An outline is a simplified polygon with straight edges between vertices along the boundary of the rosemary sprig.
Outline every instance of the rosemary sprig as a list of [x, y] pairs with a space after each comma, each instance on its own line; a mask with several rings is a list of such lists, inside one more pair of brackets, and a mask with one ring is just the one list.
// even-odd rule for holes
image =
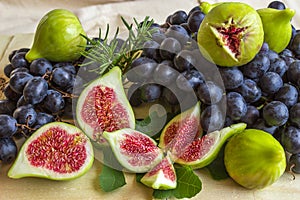
[[102, 39], [102, 31], [103, 30], [99, 29], [99, 36], [100, 40], [94, 40], [84, 36], [88, 41], [87, 50], [82, 53], [89, 61], [80, 65], [84, 66], [97, 63], [99, 67], [93, 70], [101, 76], [112, 68], [118, 66], [122, 70], [123, 74], [128, 70], [133, 60], [140, 56], [142, 52], [143, 45], [147, 40], [151, 39], [152, 34], [157, 30], [151, 27], [154, 22], [147, 16], [140, 24], [134, 17], [134, 24], [129, 24], [122, 16], [121, 19], [128, 32], [127, 40], [121, 41], [119, 37], [119, 26], [114, 35], [110, 41], [108, 40], [109, 32], [109, 25], [107, 25], [106, 31], [104, 36]]

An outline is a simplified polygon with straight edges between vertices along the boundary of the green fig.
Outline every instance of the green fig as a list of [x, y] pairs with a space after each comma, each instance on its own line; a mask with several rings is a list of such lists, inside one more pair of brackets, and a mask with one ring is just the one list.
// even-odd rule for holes
[[81, 56], [81, 52], [85, 49], [86, 44], [86, 40], [83, 36], [87, 35], [86, 34], [79, 20], [75, 14], [70, 11], [63, 9], [54, 9], [46, 14], [40, 21], [38, 25], [34, 36], [34, 40], [30, 51], [26, 54], [25, 58], [30, 62], [38, 58], [45, 58], [50, 61], [57, 62], [72, 61], [76, 60]]
[[216, 6], [208, 12], [201, 24], [198, 32], [197, 39], [200, 51], [206, 59], [217, 65], [226, 67], [239, 66], [243, 65], [252, 60], [259, 51], [263, 43], [264, 37], [262, 22], [256, 10], [247, 4], [236, 2], [226, 2]]
[[271, 8], [265, 8], [257, 10], [257, 11], [261, 18], [263, 24], [264, 34], [264, 41], [268, 44], [270, 49], [278, 53], [279, 53], [285, 49], [289, 43], [292, 35], [292, 31], [291, 20], [292, 18], [295, 14], [295, 10], [287, 8], [283, 10], [279, 10]]
[[279, 179], [279, 178], [284, 172], [286, 168], [286, 161], [285, 152], [283, 148], [279, 142], [270, 134], [264, 131], [255, 129], [247, 129], [242, 132], [233, 136], [228, 142], [225, 147], [224, 156], [224, 163], [227, 171], [231, 178], [236, 182], [246, 188], [251, 189], [260, 189], [268, 186], [272, 184]]
[[219, 5], [223, 3], [224, 2], [222, 2], [211, 4], [207, 2], [205, 2], [199, 1], [199, 6], [201, 11], [205, 14], [207, 14], [210, 10]]

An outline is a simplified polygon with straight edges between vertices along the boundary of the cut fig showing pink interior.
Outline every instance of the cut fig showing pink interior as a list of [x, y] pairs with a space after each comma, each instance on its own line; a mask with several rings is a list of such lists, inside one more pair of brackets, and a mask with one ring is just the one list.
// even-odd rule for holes
[[61, 122], [52, 122], [41, 127], [28, 138], [21, 148], [16, 160], [9, 170], [8, 175], [11, 178], [34, 177], [38, 177], [56, 180], [67, 180], [76, 178], [82, 175], [88, 171], [92, 165], [94, 160], [94, 154], [92, 145], [88, 137], [78, 128], [69, 124]]
[[122, 84], [121, 77], [122, 73], [119, 67], [115, 67], [101, 77], [93, 81], [83, 90], [78, 99], [76, 107], [76, 122], [87, 135], [89, 137], [94, 141], [99, 144], [105, 144], [105, 139], [101, 136], [104, 131], [110, 132], [118, 130], [124, 128], [135, 128], [135, 120], [133, 111], [129, 102], [127, 98]]
[[166, 151], [170, 151], [175, 159], [181, 155], [185, 150], [194, 140], [202, 135], [202, 129], [200, 123], [200, 101], [194, 105], [194, 106], [183, 112], [174, 117], [172, 120], [167, 123], [162, 132], [160, 138], [159, 146]]
[[150, 170], [161, 161], [163, 157], [163, 153], [159, 147], [158, 149], [157, 143], [152, 138], [145, 134], [136, 130], [128, 128], [124, 128], [113, 132], [103, 132], [103, 136], [108, 142], [115, 156], [119, 162], [124, 168], [130, 172], [137, 173], [142, 173], [147, 172]]
[[155, 167], [148, 172], [142, 177], [141, 182], [147, 186], [152, 188], [154, 189], [165, 190], [172, 189], [176, 188], [177, 184], [177, 179], [175, 169], [171, 160], [168, 154], [167, 155], [167, 156], [162, 159]]
[[188, 165], [195, 169], [202, 168], [206, 166], [212, 162], [217, 156], [220, 150], [224, 144], [230, 137], [243, 131], [246, 127], [246, 123], [238, 123], [224, 128], [219, 131], [214, 131], [194, 140], [185, 150], [181, 155], [175, 162], [184, 165]]

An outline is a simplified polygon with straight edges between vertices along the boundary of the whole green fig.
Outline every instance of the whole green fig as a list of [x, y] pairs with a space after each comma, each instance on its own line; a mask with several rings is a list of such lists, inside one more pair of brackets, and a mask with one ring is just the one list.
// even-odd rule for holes
[[225, 147], [224, 156], [224, 163], [227, 171], [231, 178], [236, 182], [246, 188], [251, 189], [260, 189], [270, 185], [277, 181], [284, 172], [286, 168], [286, 161], [285, 152], [283, 148], [279, 142], [270, 134], [264, 131], [255, 129], [246, 129], [240, 133], [233, 136], [228, 142]]
[[70, 11], [63, 9], [54, 9], [46, 14], [40, 21], [35, 32], [33, 44], [30, 50], [26, 55], [25, 58], [30, 62], [38, 58], [45, 58], [51, 61], [56, 62], [73, 61], [79, 58], [86, 45], [86, 39], [82, 35], [86, 35], [80, 22], [76, 15]]
[[279, 10], [271, 8], [265, 8], [257, 10], [257, 11], [261, 18], [263, 24], [264, 34], [264, 41], [268, 44], [270, 49], [278, 53], [279, 53], [285, 49], [289, 43], [292, 35], [292, 31], [291, 20], [292, 18], [295, 14], [295, 10], [287, 8], [283, 10]]
[[232, 67], [233, 66], [240, 66], [245, 64], [252, 60], [259, 51], [263, 43], [264, 35], [261, 19], [256, 10], [247, 4], [236, 2], [225, 2], [227, 3], [222, 3], [211, 9], [207, 14], [201, 24], [198, 32], [197, 39], [200, 51], [206, 59], [220, 66]]

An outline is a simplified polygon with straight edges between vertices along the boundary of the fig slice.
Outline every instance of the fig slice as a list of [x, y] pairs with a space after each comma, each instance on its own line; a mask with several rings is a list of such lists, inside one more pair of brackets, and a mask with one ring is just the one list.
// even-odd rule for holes
[[115, 156], [121, 165], [130, 172], [137, 173], [142, 173], [147, 172], [150, 170], [162, 160], [163, 154], [162, 150], [158, 147], [156, 142], [152, 138], [145, 134], [136, 130], [128, 128], [124, 128], [113, 132], [106, 132], [108, 131], [103, 132], [103, 136], [108, 142]]
[[16, 179], [26, 177], [37, 177], [55, 180], [67, 180], [74, 179], [86, 173], [92, 166], [94, 159], [94, 154], [92, 145], [88, 137], [78, 128], [70, 124], [62, 122], [52, 122], [43, 126], [33, 133], [25, 142], [22, 146], [16, 160], [9, 170], [8, 173], [8, 177]]
[[167, 154], [155, 167], [148, 172], [141, 178], [141, 182], [145, 185], [154, 189], [165, 190], [172, 189], [176, 188], [177, 184], [177, 181], [175, 169], [169, 155]]
[[83, 90], [78, 99], [76, 107], [76, 123], [78, 124], [88, 137], [90, 137], [95, 144], [102, 145], [107, 144], [105, 140], [102, 136], [103, 131], [112, 132], [124, 128], [135, 128], [135, 119], [133, 111], [131, 106], [126, 96], [122, 83], [121, 77], [122, 73], [119, 67], [114, 67], [104, 75], [93, 81]]
[[194, 106], [177, 115], [171, 120], [167, 124], [162, 131], [160, 138], [159, 147], [166, 151], [170, 151], [172, 155], [172, 159], [180, 156], [184, 151], [194, 140], [196, 138], [202, 135], [202, 129], [200, 125], [200, 102], [197, 102]]
[[190, 166], [195, 169], [202, 168], [206, 166], [212, 162], [217, 156], [220, 150], [226, 141], [232, 136], [243, 131], [246, 127], [246, 123], [238, 123], [224, 128], [219, 131], [214, 131], [194, 140], [186, 149], [185, 152], [174, 162], [181, 164]]

